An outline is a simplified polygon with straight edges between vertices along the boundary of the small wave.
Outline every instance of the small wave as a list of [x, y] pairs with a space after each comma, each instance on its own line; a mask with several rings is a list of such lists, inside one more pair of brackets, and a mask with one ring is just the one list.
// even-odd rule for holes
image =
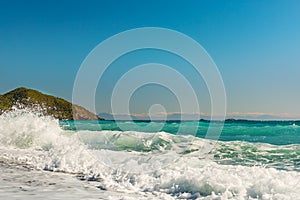
[[294, 124], [293, 122], [292, 127], [295, 128], [299, 127], [298, 124], [297, 126], [295, 122]]

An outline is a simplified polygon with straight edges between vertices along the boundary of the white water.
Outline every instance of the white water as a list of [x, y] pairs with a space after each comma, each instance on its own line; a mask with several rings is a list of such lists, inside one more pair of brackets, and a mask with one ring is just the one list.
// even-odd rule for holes
[[[238, 166], [240, 165], [218, 165], [210, 156], [200, 159], [196, 152], [185, 154], [180, 154], [186, 147], [187, 142], [192, 143], [190, 149], [199, 148], [203, 142], [209, 142], [202, 139], [192, 140], [188, 137], [175, 136], [164, 133], [157, 133], [155, 139], [160, 138], [169, 143], [161, 142], [156, 145], [153, 134], [131, 132], [93, 131], [83, 131], [75, 132], [62, 130], [59, 126], [58, 121], [50, 117], [45, 117], [29, 112], [15, 111], [10, 113], [0, 116], [0, 160], [5, 163], [4, 167], [15, 165], [20, 166], [26, 165], [36, 169], [44, 169], [62, 172], [82, 174], [83, 177], [98, 180], [94, 184], [109, 191], [88, 189], [88, 192], [81, 193], [94, 200], [96, 196], [106, 199], [110, 198], [116, 199], [117, 195], [113, 193], [118, 191], [129, 198], [148, 199], [244, 199], [282, 200], [287, 199], [295, 200], [300, 199], [300, 173], [295, 171], [281, 171], [271, 168]], [[144, 145], [148, 147], [152, 145], [154, 150], [149, 152], [137, 151], [133, 149], [120, 151], [113, 148], [125, 144], [126, 148], [137, 141], [132, 138], [144, 137]], [[49, 178], [49, 172], [43, 171], [36, 172], [31, 170], [32, 180], [39, 176]], [[77, 179], [67, 179], [66, 184], [70, 184], [70, 187], [81, 187]], [[59, 183], [59, 178], [66, 175], [62, 173], [55, 173], [56, 179]], [[11, 179], [22, 183], [22, 178]], [[165, 148], [167, 144], [171, 144], [171, 149]], [[9, 173], [4, 173], [0, 176], [8, 176]], [[37, 189], [36, 194], [41, 194]], [[74, 198], [79, 196], [74, 193]], [[19, 174], [24, 172], [18, 170]], [[3, 185], [7, 183], [2, 181]]]

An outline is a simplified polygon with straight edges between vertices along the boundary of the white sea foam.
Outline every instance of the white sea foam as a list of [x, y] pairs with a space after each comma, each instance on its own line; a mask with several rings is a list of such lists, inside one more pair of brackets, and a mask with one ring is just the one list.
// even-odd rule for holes
[[50, 117], [45, 117], [29, 112], [16, 111], [0, 116], [0, 126], [1, 160], [20, 164], [24, 163], [38, 169], [42, 169], [72, 173], [78, 173], [96, 180], [101, 187], [113, 191], [121, 191], [129, 198], [136, 195], [141, 195], [146, 198], [153, 199], [256, 199], [270, 200], [300, 199], [300, 173], [296, 171], [287, 171], [259, 166], [224, 165], [216, 163], [211, 152], [206, 158], [199, 158], [197, 150], [203, 143], [209, 141], [202, 139], [196, 139], [189, 136], [177, 136], [164, 133], [149, 133], [105, 131], [65, 131], [60, 128], [58, 121]]

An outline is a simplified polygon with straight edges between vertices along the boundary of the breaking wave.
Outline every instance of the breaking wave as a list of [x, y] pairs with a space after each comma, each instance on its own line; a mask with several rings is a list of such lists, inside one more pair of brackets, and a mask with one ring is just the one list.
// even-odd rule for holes
[[119, 131], [64, 130], [57, 119], [24, 110], [17, 110], [0, 115], [0, 157], [1, 161], [29, 165], [36, 169], [76, 174], [77, 178], [93, 181], [98, 181], [102, 188], [130, 193], [150, 193], [161, 199], [273, 199], [299, 199], [300, 193], [300, 175], [299, 171], [300, 153], [299, 145], [278, 146], [260, 143], [249, 143], [236, 141], [232, 142], [218, 142], [212, 151], [204, 155], [199, 153], [204, 143], [214, 145], [209, 140], [187, 136], [172, 135], [164, 132], [152, 133], [144, 133], [132, 131], [123, 132]]

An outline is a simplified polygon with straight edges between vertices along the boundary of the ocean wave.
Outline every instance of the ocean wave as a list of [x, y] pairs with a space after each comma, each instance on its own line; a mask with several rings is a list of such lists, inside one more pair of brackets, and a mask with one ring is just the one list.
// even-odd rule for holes
[[[260, 143], [255, 144], [243, 142], [220, 142], [216, 144], [209, 140], [188, 136], [172, 135], [164, 132], [154, 133], [143, 133], [132, 131], [123, 132], [119, 131], [91, 131], [83, 130], [77, 131], [63, 130], [56, 119], [29, 112], [14, 111], [0, 116], [0, 158], [7, 162], [24, 163], [38, 169], [72, 173], [84, 179], [98, 181], [102, 188], [126, 192], [129, 196], [131, 192], [142, 193], [150, 193], [160, 198], [191, 199], [297, 199], [300, 195], [300, 174], [297, 170], [299, 165], [299, 145], [277, 146]], [[204, 144], [214, 145], [214, 149], [203, 156], [201, 151]]]

